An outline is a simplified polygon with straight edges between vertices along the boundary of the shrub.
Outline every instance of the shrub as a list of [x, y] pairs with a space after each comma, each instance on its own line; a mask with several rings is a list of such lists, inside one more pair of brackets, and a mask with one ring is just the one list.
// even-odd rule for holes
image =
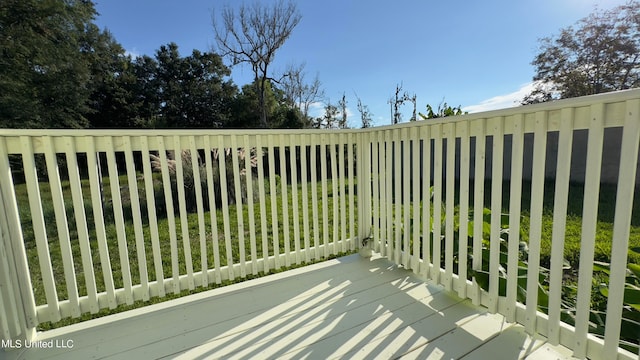
[[[216, 207], [220, 208], [222, 204], [220, 160], [220, 153], [217, 148], [207, 153], [198, 153], [197, 158], [198, 163], [195, 167], [199, 173], [200, 181], [200, 187], [205, 211], [209, 210], [208, 181], [212, 181], [215, 193]], [[182, 150], [181, 155], [186, 206], [189, 213], [195, 211], [197, 206], [196, 199], [197, 187], [195, 183], [194, 169], [191, 152], [187, 150]], [[163, 164], [161, 158], [154, 154], [149, 155], [153, 172], [161, 172], [163, 165], [168, 168], [171, 185], [173, 205], [177, 210], [178, 202], [177, 189], [178, 191], [177, 170], [174, 151], [167, 151], [167, 163]], [[238, 172], [242, 202], [247, 204], [247, 182], [246, 177], [255, 175], [253, 169], [256, 165], [256, 154], [254, 148], [249, 152], [251, 157], [251, 170], [244, 169], [246, 150], [240, 147], [237, 151], [239, 167]], [[236, 198], [234, 172], [231, 149], [224, 149], [227, 193], [227, 201], [229, 205], [235, 204]], [[163, 188], [154, 184], [154, 190], [156, 205], [164, 206], [165, 200]], [[212, 179], [207, 179], [206, 163], [202, 156], [211, 156], [212, 170], [213, 175]], [[254, 197], [257, 193], [257, 181], [254, 181]]]

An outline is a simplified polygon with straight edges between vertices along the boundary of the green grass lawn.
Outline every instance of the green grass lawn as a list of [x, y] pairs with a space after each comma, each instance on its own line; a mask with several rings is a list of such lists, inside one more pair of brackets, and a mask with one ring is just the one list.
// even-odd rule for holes
[[[16, 190], [26, 249], [36, 301], [38, 305], [46, 303], [35, 242], [26, 188], [25, 184], [18, 184]], [[41, 182], [40, 189], [52, 263], [58, 296], [60, 300], [68, 298], [60, 249], [49, 185]], [[603, 185], [601, 189], [595, 253], [595, 260], [609, 261], [613, 229], [613, 217], [615, 206], [615, 186]], [[570, 186], [564, 256], [576, 268], [579, 258], [583, 186], [576, 184]], [[116, 231], [110, 206], [110, 184], [105, 177], [105, 204], [106, 233], [115, 288], [121, 288], [123, 284]], [[80, 248], [78, 243], [69, 183], [64, 180], [63, 188], [73, 255], [76, 260], [75, 266], [80, 297], [87, 294], [80, 258]], [[104, 281], [98, 248], [95, 242], [96, 233], [88, 180], [82, 180], [83, 191], [96, 281], [98, 292], [105, 291]], [[553, 216], [553, 182], [545, 187], [542, 226], [541, 260], [542, 266], [548, 266], [550, 259]], [[169, 223], [165, 212], [158, 210], [158, 225], [164, 278], [172, 278], [171, 253]], [[198, 214], [189, 212], [187, 219], [190, 240], [189, 245], [194, 273], [202, 270]], [[128, 220], [125, 227], [129, 260], [133, 285], [140, 283], [134, 227], [132, 221]], [[237, 212], [239, 208], [235, 205], [229, 205], [229, 216], [233, 263], [239, 262], [240, 241]], [[146, 203], [142, 196], [143, 216], [146, 260], [149, 282], [156, 279], [149, 224], [144, 211]], [[530, 184], [524, 182], [522, 197], [521, 240], [528, 241], [529, 232]], [[334, 201], [333, 187], [331, 181], [327, 182], [329, 239], [338, 229], [338, 234], [342, 233], [341, 217], [349, 215], [348, 202], [346, 214], [340, 214], [334, 227], [333, 207]], [[265, 204], [269, 255], [274, 255], [273, 242], [270, 184], [265, 182]], [[218, 208], [215, 212], [217, 224], [220, 267], [227, 264], [222, 211]], [[279, 234], [280, 254], [284, 251], [283, 225], [284, 221], [281, 188], [278, 177], [276, 187], [276, 204]], [[251, 231], [249, 225], [249, 209], [246, 204], [241, 207], [246, 260], [251, 261]], [[630, 246], [640, 247], [640, 214], [637, 200], [634, 204], [630, 241]], [[208, 269], [215, 267], [211, 234], [210, 214], [207, 210], [204, 215], [207, 243], [206, 256]], [[186, 274], [181, 224], [176, 207], [176, 232], [180, 274]], [[263, 254], [259, 201], [255, 201], [254, 208], [256, 247], [257, 258], [261, 258]], [[295, 249], [294, 235], [292, 186], [288, 185], [287, 191], [290, 249]], [[298, 184], [298, 221], [300, 232], [300, 246], [304, 248], [304, 236], [302, 220], [302, 185]], [[67, 319], [57, 324], [42, 324], [41, 329], [52, 328], [96, 316], [88, 314], [79, 319], [71, 320]], [[309, 217], [313, 218], [312, 191], [310, 182], [307, 188]], [[178, 295], [172, 294], [160, 299], [152, 299], [151, 303], [162, 301], [205, 289], [197, 288]], [[503, 211], [508, 211], [508, 181], [503, 188]], [[319, 244], [323, 242], [322, 210], [316, 209], [319, 220]], [[490, 185], [485, 192], [485, 208], [490, 206]], [[321, 205], [322, 190], [319, 182], [315, 192]], [[631, 255], [629, 262], [640, 263], [637, 255]], [[126, 176], [121, 176], [119, 180], [122, 187], [127, 184]], [[143, 196], [144, 182], [139, 180], [139, 192]], [[120, 306], [115, 312], [127, 310], [133, 306]], [[114, 312], [110, 310], [102, 310], [97, 316]], [[130, 205], [125, 205], [125, 213], [130, 213]], [[345, 231], [349, 234], [349, 220]], [[219, 285], [211, 283], [208, 289]], [[251, 273], [244, 279], [253, 278]], [[312, 247], [315, 240], [309, 239]], [[309, 235], [313, 237], [313, 226]], [[256, 196], [259, 189], [254, 188]]]
[[[613, 226], [615, 210], [616, 185], [602, 184], [600, 191], [596, 229], [596, 243], [594, 251], [594, 261], [610, 262], [611, 249], [613, 236]], [[565, 235], [564, 257], [575, 268], [579, 265], [582, 225], [582, 219], [584, 188], [582, 184], [572, 183], [569, 188]], [[554, 182], [547, 182], [544, 189], [541, 234], [541, 265], [548, 268], [550, 264], [553, 223], [554, 197]], [[530, 231], [531, 183], [523, 180], [521, 198], [520, 240], [528, 243]], [[629, 240], [629, 248], [640, 247], [640, 193], [636, 191], [633, 206]], [[508, 219], [510, 202], [510, 182], [504, 181], [502, 188], [502, 203], [501, 210], [504, 217]], [[491, 182], [487, 180], [485, 184], [483, 206], [486, 210], [491, 208]], [[459, 183], [456, 182], [454, 200], [454, 222], [458, 225], [459, 203]], [[442, 226], [441, 235], [445, 235], [444, 228], [446, 218], [445, 209], [446, 204], [445, 195], [445, 189], [442, 189], [441, 216]], [[469, 187], [470, 191], [468, 212], [473, 213], [474, 203], [474, 185], [472, 181]], [[632, 263], [640, 263], [640, 257], [637, 253], [629, 252], [628, 261]], [[409, 229], [410, 237], [413, 233], [413, 226], [418, 223], [422, 229], [421, 218], [417, 221], [412, 220]], [[396, 206], [392, 205], [392, 218], [402, 220], [404, 214], [396, 215]], [[410, 218], [413, 214], [412, 202], [408, 206]], [[433, 205], [430, 216], [433, 222]], [[484, 238], [488, 240], [489, 234], [485, 233]], [[485, 216], [485, 222], [491, 221]], [[470, 214], [469, 222], [473, 220]]]
[[[613, 226], [615, 210], [616, 185], [602, 184], [600, 190], [598, 213], [598, 220], [596, 226], [596, 242], [594, 256], [594, 261], [610, 262], [613, 233]], [[570, 184], [568, 199], [568, 207], [566, 221], [564, 256], [575, 269], [579, 265], [582, 227], [582, 217], [584, 194], [584, 186], [580, 184]], [[541, 251], [541, 264], [548, 268], [550, 263], [553, 219], [554, 182], [546, 182], [545, 187], [543, 205]], [[521, 239], [528, 242], [530, 226], [530, 183], [525, 183], [523, 187], [522, 200]], [[629, 240], [629, 247], [640, 247], [640, 196], [636, 190], [633, 208]], [[640, 263], [640, 255], [629, 252], [629, 261], [633, 263]], [[505, 212], [508, 208], [508, 191], [502, 206]], [[506, 192], [509, 187], [505, 187]]]
[[[25, 183], [15, 187], [36, 304], [45, 304], [46, 300], [39, 263]], [[55, 215], [49, 184], [44, 182], [40, 184], [41, 200], [45, 220], [50, 254], [58, 298], [62, 300], [68, 298], [61, 252], [55, 221]], [[251, 230], [249, 224], [249, 208], [245, 203], [241, 208], [232, 203], [228, 213], [231, 243], [230, 256], [235, 264], [240, 261], [240, 232], [237, 212], [242, 211], [245, 259], [248, 263], [252, 260], [251, 247]], [[119, 255], [116, 227], [114, 223], [109, 182], [105, 176], [104, 181], [106, 235], [115, 289], [123, 287], [122, 267]], [[62, 184], [77, 280], [79, 295], [84, 297], [87, 293], [82, 263], [69, 182], [65, 180]], [[105, 285], [96, 238], [96, 233], [88, 180], [82, 180], [83, 191], [96, 284], [98, 292], [105, 291]], [[157, 211], [158, 218], [159, 242], [162, 256], [163, 274], [165, 278], [172, 278], [171, 248], [169, 222], [163, 209]], [[132, 284], [140, 284], [140, 276], [134, 226], [130, 216], [130, 204], [125, 204], [125, 229]], [[194, 272], [202, 271], [202, 256], [199, 229], [199, 215], [190, 211], [186, 216], [189, 235], [189, 248]], [[145, 211], [146, 201], [141, 196], [144, 240], [148, 280], [153, 282], [156, 278], [149, 223]], [[334, 227], [333, 206], [339, 196], [334, 196], [332, 182], [327, 182], [327, 204], [328, 210], [327, 225], [329, 242], [335, 231], [342, 235], [341, 217], [349, 217], [348, 198], [346, 204], [346, 214], [339, 214]], [[266, 230], [268, 246], [266, 250], [270, 256], [274, 254], [272, 203], [270, 184], [266, 180], [265, 187]], [[276, 180], [276, 203], [278, 227], [279, 253], [283, 254], [285, 249], [283, 201], [279, 176]], [[255, 198], [253, 209], [255, 222], [256, 256], [261, 259], [264, 255], [260, 206], [257, 200], [258, 188], [254, 186]], [[218, 208], [215, 212], [218, 234], [218, 246], [220, 267], [227, 265], [227, 253], [222, 210]], [[208, 269], [214, 269], [214, 255], [210, 211], [205, 211], [204, 216], [206, 235], [206, 256]], [[174, 208], [180, 274], [186, 274], [185, 253], [178, 207]], [[287, 187], [288, 213], [286, 217], [289, 228], [289, 246], [292, 252], [296, 249], [294, 227], [292, 185]], [[44, 330], [90, 318], [141, 306], [142, 303], [131, 306], [120, 306], [114, 310], [103, 310], [97, 315], [87, 314], [79, 319], [67, 319], [55, 324], [41, 324], [40, 329]], [[305, 246], [304, 227], [302, 221], [302, 184], [297, 185], [298, 221], [301, 249]], [[316, 192], [320, 209], [316, 209], [319, 218], [318, 243], [323, 244], [324, 230], [321, 206], [322, 188], [318, 185]], [[153, 299], [153, 303], [220, 286], [210, 282], [210, 287], [184, 291], [180, 295], [170, 294], [161, 299]], [[309, 182], [307, 190], [309, 218], [313, 216], [312, 190]], [[327, 259], [320, 253], [318, 257], [308, 262], [292, 263], [287, 269]], [[249, 274], [244, 278], [236, 278], [235, 282], [265, 275], [261, 270], [257, 275]], [[139, 180], [139, 194], [144, 195], [144, 181]], [[309, 243], [314, 246], [314, 233], [311, 225]], [[119, 177], [121, 187], [127, 184], [126, 176]], [[347, 219], [345, 231], [349, 235], [349, 223]], [[346, 182], [344, 193], [348, 192], [348, 182]], [[232, 282], [226, 281], [219, 285], [225, 285]], [[283, 268], [269, 271], [280, 272]], [[354, 219], [355, 231], [358, 221]], [[127, 197], [123, 191], [122, 198]]]

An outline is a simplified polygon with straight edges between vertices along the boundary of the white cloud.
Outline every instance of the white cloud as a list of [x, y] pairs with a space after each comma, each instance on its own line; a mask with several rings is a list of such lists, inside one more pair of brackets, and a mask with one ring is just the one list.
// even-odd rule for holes
[[496, 96], [482, 101], [478, 104], [464, 107], [462, 110], [470, 113], [474, 113], [492, 110], [514, 107], [519, 106], [522, 99], [536, 87], [537, 82], [531, 82], [522, 85], [519, 89], [511, 93]]
[[[325, 106], [326, 104], [322, 102], [314, 102], [310, 104], [309, 109], [309, 116], [314, 117], [320, 117], [324, 115], [325, 111]], [[348, 107], [347, 107], [346, 111], [348, 120], [349, 119], [351, 119], [358, 114]], [[331, 105], [337, 106], [337, 104], [333, 104]]]
[[320, 102], [314, 102], [310, 104], [309, 109], [309, 113], [308, 115], [314, 118], [322, 116], [324, 113], [324, 103]]
[[125, 56], [131, 56], [132, 59], [134, 59], [141, 56], [139, 52], [138, 52], [136, 48], [131, 49], [133, 50], [125, 50]]

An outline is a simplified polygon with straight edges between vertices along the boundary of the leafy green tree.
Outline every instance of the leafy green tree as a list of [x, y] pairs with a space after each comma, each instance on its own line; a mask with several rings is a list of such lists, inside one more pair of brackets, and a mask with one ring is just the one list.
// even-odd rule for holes
[[86, 114], [91, 110], [88, 103], [92, 88], [92, 76], [89, 64], [91, 52], [94, 46], [95, 37], [88, 33], [96, 13], [93, 2], [84, 0], [3, 0], [0, 4], [0, 127], [61, 127], [78, 128], [87, 126]]
[[222, 62], [219, 55], [211, 53], [203, 53], [197, 50], [193, 51], [192, 55], [184, 58], [180, 57], [176, 43], [171, 43], [166, 46], [161, 46], [156, 55], [158, 68], [155, 76], [160, 106], [159, 115], [162, 127], [177, 127], [202, 128], [223, 127], [230, 119], [231, 105], [237, 90], [230, 79], [224, 79], [230, 75], [230, 71]]
[[156, 60], [147, 55], [143, 55], [133, 60], [132, 69], [136, 80], [133, 86], [132, 94], [133, 96], [132, 102], [136, 105], [136, 116], [141, 122], [146, 123], [148, 127], [159, 127], [160, 101], [158, 74], [158, 64]]
[[149, 127], [149, 121], [151, 117], [144, 115], [142, 105], [139, 100], [138, 91], [138, 78], [131, 57], [126, 55], [121, 45], [115, 41], [109, 32], [101, 32], [93, 25], [90, 29], [90, 35], [96, 37], [95, 45], [90, 53], [89, 64], [92, 76], [93, 91], [90, 97], [90, 103], [91, 111], [87, 116], [90, 126], [94, 128], [142, 128]]
[[597, 10], [588, 16], [578, 21], [575, 25], [560, 30], [560, 34], [550, 37], [546, 37], [540, 40], [540, 50], [532, 62], [536, 70], [534, 80], [538, 82], [538, 87], [524, 98], [522, 104], [541, 102], [559, 98], [569, 98], [637, 87], [640, 85], [640, 15], [640, 2], [633, 1], [609, 10]]
[[427, 109], [426, 114], [418, 113], [422, 120], [446, 117], [451, 116], [463, 115], [461, 108], [461, 106], [453, 107], [449, 106], [446, 102], [443, 102], [438, 105], [437, 111], [434, 111], [431, 105], [427, 104], [425, 109]]
[[[291, 104], [288, 100], [284, 92], [276, 87], [272, 86], [271, 82], [267, 82], [265, 90], [265, 106], [268, 117], [267, 128], [303, 128], [307, 126], [303, 116], [299, 109]], [[241, 93], [237, 96], [233, 106], [233, 114], [228, 124], [228, 127], [235, 128], [261, 128], [261, 110], [259, 104], [259, 96], [256, 92], [256, 88], [255, 84], [247, 84], [242, 87]]]
[[[95, 112], [90, 115], [91, 125], [98, 128], [146, 128], [161, 127], [184, 128], [207, 128], [224, 127], [229, 120], [233, 101], [238, 90], [228, 78], [230, 71], [216, 54], [194, 50], [190, 56], [181, 57], [175, 42], [161, 47], [156, 53], [155, 59], [147, 56], [137, 57], [134, 61], [122, 51], [96, 51], [94, 66], [102, 69], [94, 78], [97, 88], [92, 97]], [[100, 44], [110, 44], [106, 40]]]
[[[261, 115], [258, 103], [258, 96], [256, 93], [254, 84], [245, 84], [237, 96], [233, 104], [232, 117], [227, 125], [230, 128], [255, 128], [260, 127], [260, 117]], [[265, 93], [265, 103], [267, 107], [267, 111], [274, 106], [273, 93], [272, 95], [271, 86], [267, 86]]]
[[309, 126], [308, 122], [299, 109], [282, 105], [280, 105], [277, 109], [273, 116], [274, 121], [273, 127], [283, 129], [298, 129], [310, 127]]
[[161, 46], [157, 51], [155, 56], [158, 66], [156, 72], [158, 96], [160, 100], [160, 115], [162, 123], [164, 127], [180, 127], [179, 124], [187, 119], [183, 106], [184, 95], [182, 87], [182, 75], [186, 70], [183, 62], [179, 55], [178, 46], [174, 43]]

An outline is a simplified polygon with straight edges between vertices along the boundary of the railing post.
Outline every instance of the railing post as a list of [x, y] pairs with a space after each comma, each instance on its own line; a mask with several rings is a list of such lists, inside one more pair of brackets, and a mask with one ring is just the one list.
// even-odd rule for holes
[[576, 307], [575, 334], [575, 341], [573, 345], [574, 356], [580, 358], [586, 358], [588, 349], [588, 336], [590, 317], [591, 295], [593, 279], [593, 266], [596, 238], [597, 212], [601, 177], [603, 146], [605, 109], [604, 103], [595, 103], [590, 105], [590, 114], [586, 160], [583, 209], [582, 218], [582, 228], [580, 244], [580, 253]]
[[0, 138], [0, 339], [5, 346], [8, 342], [11, 348], [12, 341], [20, 339], [30, 341], [35, 338], [35, 329], [37, 325], [36, 307], [33, 295], [22, 231], [19, 219], [17, 205], [7, 150], [4, 140]]
[[623, 317], [623, 308], [626, 287], [627, 261], [627, 254], [629, 247], [630, 228], [633, 208], [636, 174], [636, 166], [638, 159], [638, 149], [640, 141], [640, 100], [636, 99], [626, 101], [626, 116], [622, 139], [618, 182], [613, 230], [609, 291], [603, 353], [603, 358], [615, 358], [620, 343], [621, 327], [621, 321]]
[[370, 149], [368, 139], [368, 132], [362, 132], [358, 134], [356, 142], [357, 152], [356, 150], [357, 158], [357, 182], [358, 204], [358, 235], [357, 240], [361, 256], [369, 258], [372, 254], [371, 243], [369, 240], [371, 229], [371, 212], [369, 212], [371, 195], [370, 184]]

